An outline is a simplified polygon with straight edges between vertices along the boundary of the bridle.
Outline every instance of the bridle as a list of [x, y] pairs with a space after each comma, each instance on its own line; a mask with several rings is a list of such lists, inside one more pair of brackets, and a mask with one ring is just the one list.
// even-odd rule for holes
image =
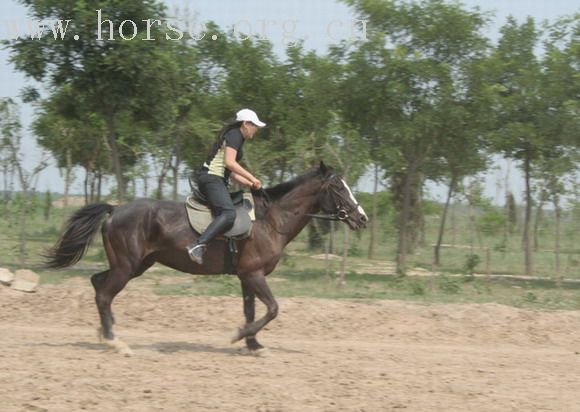
[[327, 178], [326, 189], [321, 191], [321, 195], [325, 195], [327, 191], [332, 203], [332, 204], [337, 206], [334, 210], [328, 211], [323, 210], [324, 214], [305, 214], [308, 216], [317, 219], [335, 221], [344, 221], [348, 219], [353, 212], [359, 208], [360, 204], [356, 201], [353, 205], [345, 199], [345, 195], [338, 190], [338, 186], [343, 187], [342, 184], [338, 184], [335, 182], [342, 182], [338, 175], [333, 173]]
[[[337, 206], [332, 210], [324, 210], [324, 206], [321, 205], [321, 208], [324, 213], [314, 214], [304, 214], [306, 216], [317, 219], [333, 221], [344, 221], [348, 219], [354, 211], [358, 209], [360, 205], [358, 202], [349, 202], [346, 198], [344, 194], [340, 189], [344, 188], [342, 181], [338, 175], [333, 173], [326, 178], [320, 192], [319, 197], [324, 197], [319, 202], [323, 204], [325, 200], [324, 196], [328, 196], [331, 203]], [[271, 199], [266, 190], [262, 188], [258, 190], [266, 202], [266, 208], [272, 203]], [[290, 232], [283, 232], [272, 226], [273, 230], [282, 235], [288, 235]]]

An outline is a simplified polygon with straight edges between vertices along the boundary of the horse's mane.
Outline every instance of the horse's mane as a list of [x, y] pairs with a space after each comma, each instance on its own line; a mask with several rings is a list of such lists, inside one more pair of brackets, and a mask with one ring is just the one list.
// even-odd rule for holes
[[[276, 201], [278, 200], [298, 186], [311, 179], [321, 174], [320, 170], [316, 169], [308, 172], [302, 175], [296, 177], [290, 181], [284, 182], [270, 188], [266, 188], [265, 191], [270, 201]], [[260, 196], [262, 195], [259, 191], [253, 194]]]

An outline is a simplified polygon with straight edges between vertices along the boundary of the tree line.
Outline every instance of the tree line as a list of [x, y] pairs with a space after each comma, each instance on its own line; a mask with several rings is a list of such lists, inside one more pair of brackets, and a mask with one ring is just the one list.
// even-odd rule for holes
[[[167, 7], [155, 0], [72, 2], [21, 0], [35, 20], [71, 19], [68, 31], [80, 35], [56, 40], [48, 34], [38, 39], [22, 37], [4, 43], [10, 49], [12, 66], [41, 85], [42, 89], [29, 87], [22, 92], [22, 100], [34, 106], [36, 115], [32, 128], [38, 142], [65, 172], [65, 191], [69, 188], [74, 167], [84, 169], [84, 191], [88, 202], [100, 201], [102, 177], [114, 176], [116, 198], [122, 202], [134, 196], [136, 182], [142, 182], [148, 195], [177, 198], [177, 180], [200, 165], [217, 131], [238, 107], [252, 107], [268, 124], [245, 157], [247, 165], [268, 184], [276, 184], [304, 171], [323, 158], [353, 183], [370, 170], [376, 182], [372, 205], [370, 258], [374, 255], [377, 215], [377, 190], [379, 183], [388, 184], [397, 214], [398, 244], [396, 262], [403, 272], [408, 254], [416, 247], [424, 217], [421, 209], [426, 181], [444, 182], [449, 189], [434, 257], [437, 262], [450, 201], [465, 179], [489, 169], [491, 156], [498, 154], [516, 162], [525, 179], [524, 255], [527, 274], [533, 274], [532, 211], [534, 204], [551, 202], [559, 217], [568, 181], [579, 177], [580, 13], [540, 25], [532, 17], [520, 22], [508, 17], [495, 43], [483, 33], [493, 19], [489, 13], [451, 1], [429, 0], [408, 3], [391, 0], [345, 0], [359, 18], [366, 21], [366, 38], [334, 44], [324, 53], [306, 50], [301, 43], [289, 45], [281, 58], [268, 40], [238, 35], [209, 22], [205, 30], [218, 36], [199, 41], [189, 38], [168, 41], [157, 26], [145, 26], [148, 18], [168, 19]], [[15, 147], [19, 126], [11, 99], [1, 100], [2, 143], [0, 159], [4, 168], [18, 163]], [[100, 26], [102, 36], [95, 36], [95, 13], [97, 9], [117, 27], [127, 19], [138, 25], [133, 41], [107, 40], [108, 25]], [[156, 41], [142, 41], [148, 35]]]

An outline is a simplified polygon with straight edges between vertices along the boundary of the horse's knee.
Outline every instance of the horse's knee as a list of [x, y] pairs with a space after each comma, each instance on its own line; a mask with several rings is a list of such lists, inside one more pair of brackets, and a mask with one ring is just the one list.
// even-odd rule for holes
[[92, 275], [91, 278], [91, 282], [95, 290], [99, 289], [102, 285], [106, 279], [106, 278], [108, 271], [104, 271], [106, 272], [102, 272]]

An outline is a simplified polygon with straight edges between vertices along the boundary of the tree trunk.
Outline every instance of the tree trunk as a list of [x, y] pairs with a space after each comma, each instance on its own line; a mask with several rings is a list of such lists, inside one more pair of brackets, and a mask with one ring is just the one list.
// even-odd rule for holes
[[539, 229], [543, 216], [543, 201], [540, 200], [536, 209], [535, 222], [534, 220], [533, 247], [536, 253], [539, 249]]
[[403, 176], [403, 195], [402, 208], [400, 212], [399, 225], [399, 233], [397, 257], [397, 273], [404, 273], [406, 269], [406, 261], [408, 248], [409, 234], [408, 227], [409, 223], [411, 199], [411, 189], [412, 183], [411, 181], [415, 171], [415, 167], [412, 163], [408, 167]]
[[455, 201], [454, 203], [450, 205], [450, 209], [449, 214], [450, 212], [451, 238], [451, 245], [455, 245], [456, 243], [456, 226], [457, 221], [456, 216], [456, 208]]
[[95, 201], [98, 202], [102, 201], [101, 200], [102, 192], [102, 174], [100, 170], [97, 173], [97, 180], [96, 197]]
[[136, 177], [133, 177], [130, 179], [131, 189], [130, 193], [131, 199], [135, 199], [137, 195], [137, 188]]
[[96, 195], [96, 189], [97, 175], [97, 171], [93, 168], [91, 173], [90, 188], [90, 203], [95, 203]]
[[175, 145], [175, 157], [172, 169], [173, 173], [173, 186], [172, 197], [174, 201], [177, 201], [178, 193], [179, 169], [181, 161], [181, 154], [179, 137], [177, 135]]
[[19, 218], [19, 226], [20, 230], [19, 237], [19, 262], [22, 266], [26, 264], [27, 246], [27, 237], [26, 232], [27, 222], [26, 213], [28, 209], [29, 205], [29, 191], [27, 185], [23, 185], [22, 188], [22, 201], [20, 205]]
[[109, 116], [107, 123], [108, 131], [108, 142], [111, 152], [111, 156], [115, 173], [117, 184], [117, 198], [120, 204], [124, 200], [126, 196], [125, 191], [125, 186], [120, 155], [117, 143], [117, 134], [114, 125], [113, 117]]
[[424, 177], [422, 174], [416, 182], [418, 186], [414, 191], [417, 196], [417, 201], [414, 208], [413, 208], [416, 216], [416, 220], [419, 231], [418, 236], [418, 247], [425, 247], [427, 243], [426, 238], [426, 226], [425, 217], [423, 211], [423, 198], [424, 192], [423, 187], [424, 181]]
[[178, 191], [179, 171], [179, 159], [176, 157], [175, 163], [172, 168], [173, 175], [172, 184], [172, 199], [177, 202], [178, 195]]
[[506, 251], [507, 249], [511, 222], [510, 219], [510, 197], [511, 193], [509, 187], [510, 174], [511, 166], [511, 160], [507, 158], [506, 169], [506, 173], [504, 185], [506, 190], [505, 197], [505, 212], [506, 214], [504, 230], [504, 245]]
[[527, 154], [524, 163], [526, 195], [526, 201], [525, 216], [523, 240], [524, 244], [525, 264], [525, 272], [527, 276], [533, 276], [534, 271], [533, 268], [533, 256], [529, 232], [532, 210], [531, 177], [531, 160]]
[[160, 200], [163, 199], [163, 186], [165, 182], [166, 177], [171, 164], [172, 158], [171, 154], [168, 158], [164, 159], [161, 170], [158, 177], [158, 186], [157, 191], [156, 198]]
[[476, 229], [476, 222], [475, 209], [473, 204], [472, 201], [469, 201], [469, 212], [470, 240], [470, 254], [473, 255], [474, 253], [475, 241], [476, 236], [477, 238]]
[[147, 174], [144, 174], [142, 177], [143, 183], [144, 187], [143, 185], [144, 197], [147, 198], [148, 196], [148, 178]]
[[556, 220], [555, 233], [555, 252], [556, 274], [557, 278], [561, 281], [562, 277], [560, 274], [561, 263], [560, 260], [560, 250], [561, 246], [560, 242], [561, 230], [561, 211], [559, 199], [559, 195], [557, 193], [553, 193], [552, 197], [555, 213]]
[[83, 187], [83, 192], [85, 202], [85, 206], [86, 205], [90, 203], [89, 196], [89, 173], [90, 175], [88, 168], [85, 168], [85, 177]]
[[335, 252], [335, 235], [336, 231], [335, 227], [335, 223], [336, 222], [332, 221], [330, 223], [330, 228], [329, 247], [329, 252], [330, 254], [334, 254]]
[[3, 165], [2, 172], [3, 170], [3, 186], [4, 196], [4, 200], [6, 203], [9, 199], [9, 195], [8, 176], [8, 167], [7, 165]]
[[338, 286], [342, 286], [346, 284], [346, 267], [348, 255], [349, 246], [350, 246], [349, 238], [350, 230], [347, 225], [342, 225], [344, 229], [343, 255], [342, 257], [340, 273], [339, 278], [337, 284]]
[[370, 239], [368, 253], [368, 258], [373, 260], [375, 253], [376, 233], [378, 224], [377, 217], [377, 205], [379, 173], [379, 165], [375, 163], [373, 192], [372, 201], [372, 211], [371, 222]]
[[68, 208], [69, 202], [69, 194], [72, 178], [72, 157], [71, 150], [67, 148], [66, 153], [66, 166], [65, 177], [64, 198], [64, 202], [63, 206], [64, 210], [63, 217], [63, 225], [68, 219], [69, 212]]
[[437, 243], [435, 247], [434, 254], [434, 264], [438, 266], [440, 263], [440, 250], [443, 239], [447, 215], [450, 203], [455, 189], [457, 177], [456, 174], [453, 173], [450, 181], [448, 193], [443, 213], [440, 224]]

